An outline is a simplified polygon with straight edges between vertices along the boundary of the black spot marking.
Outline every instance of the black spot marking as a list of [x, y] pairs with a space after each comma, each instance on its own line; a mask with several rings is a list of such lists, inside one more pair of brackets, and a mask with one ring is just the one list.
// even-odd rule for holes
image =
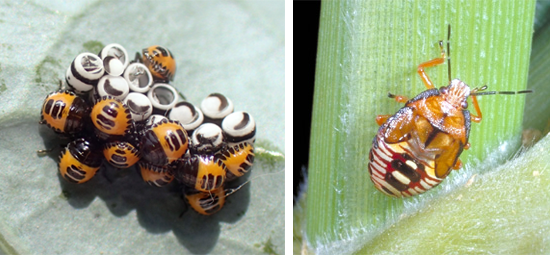
[[219, 210], [220, 207], [219, 202], [219, 196], [215, 195], [216, 194], [211, 194], [211, 195], [205, 198], [201, 198], [198, 202], [200, 207], [205, 210], [206, 213], [210, 214], [215, 212]]
[[161, 178], [153, 181], [149, 181], [150, 186], [151, 185], [154, 184], [156, 186], [161, 187], [166, 185], [170, 182], [170, 178], [166, 177], [168, 176], [164, 176]]
[[54, 101], [55, 100], [51, 99], [47, 101], [44, 107], [44, 112], [51, 115], [52, 118], [56, 119], [58, 117], [52, 114], [51, 109], [54, 103]]
[[[420, 175], [417, 171], [410, 166], [403, 162], [399, 159], [394, 159], [391, 163], [392, 168], [404, 175], [406, 177], [412, 182], [416, 182], [420, 181], [421, 176]], [[422, 164], [417, 164], [415, 161], [415, 163], [417, 166]]]
[[239, 173], [243, 174], [249, 171], [247, 170], [250, 169], [251, 165], [250, 166], [247, 162], [243, 162], [245, 163], [240, 164], [238, 171]]
[[83, 179], [84, 179], [86, 172], [83, 171], [76, 166], [74, 165], [70, 165], [72, 166], [67, 167], [66, 172], [66, 179], [72, 182], [78, 182]]
[[128, 165], [124, 163], [127, 162], [127, 157], [115, 154], [113, 154], [111, 158], [112, 158], [111, 162], [115, 162], [116, 165]]
[[[389, 173], [385, 175], [385, 181], [389, 184], [395, 188], [400, 191], [404, 191], [408, 189], [408, 185], [406, 185], [397, 180], [391, 173]], [[391, 193], [393, 192], [388, 192]]]
[[247, 161], [251, 164], [255, 163], [254, 162], [254, 158], [255, 158], [253, 154], [248, 154], [246, 158]]
[[203, 176], [202, 178], [203, 182], [202, 189], [207, 190], [212, 190], [220, 186], [223, 181], [223, 180], [222, 176], [218, 175], [214, 176], [214, 175], [210, 173], [208, 174]]

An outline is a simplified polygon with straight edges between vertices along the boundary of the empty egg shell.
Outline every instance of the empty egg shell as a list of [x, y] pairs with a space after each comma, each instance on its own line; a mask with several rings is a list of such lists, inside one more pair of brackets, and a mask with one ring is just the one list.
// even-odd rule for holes
[[203, 154], [210, 153], [214, 153], [221, 149], [225, 145], [223, 133], [220, 127], [212, 123], [205, 123], [200, 126], [195, 130], [191, 136], [191, 148], [197, 153]]
[[131, 91], [145, 93], [153, 86], [153, 78], [149, 70], [144, 64], [140, 63], [133, 63], [128, 65], [124, 72], [123, 76], [127, 81], [129, 85]]
[[124, 100], [124, 102], [130, 110], [132, 117], [133, 121], [141, 121], [147, 119], [152, 114], [153, 108], [151, 102], [148, 97], [143, 94], [135, 92], [130, 92]]
[[[125, 48], [119, 44], [114, 43], [106, 45], [99, 53], [98, 55], [103, 61], [108, 55], [117, 59], [122, 63], [123, 69], [127, 67], [129, 63], [129, 59], [128, 54]], [[113, 74], [111, 73], [111, 75], [115, 75]]]
[[66, 82], [69, 87], [79, 93], [83, 93], [91, 90], [97, 83], [99, 79], [103, 76], [104, 72], [103, 61], [97, 55], [90, 53], [81, 53], [73, 60], [65, 75]]
[[178, 100], [178, 94], [174, 87], [168, 84], [162, 83], [157, 83], [149, 90], [147, 95], [153, 106], [157, 112], [163, 114], [167, 112], [167, 111], [175, 106]]

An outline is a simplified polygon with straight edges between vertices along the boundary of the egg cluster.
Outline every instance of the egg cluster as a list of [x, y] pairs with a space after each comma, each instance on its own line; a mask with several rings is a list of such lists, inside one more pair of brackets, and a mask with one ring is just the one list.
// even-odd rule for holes
[[170, 83], [174, 77], [176, 65], [172, 52], [161, 46], [153, 46], [143, 49], [131, 62], [125, 49], [120, 44], [108, 44], [97, 55], [90, 53], [80, 53], [72, 62], [65, 75], [66, 89], [52, 92], [45, 98], [41, 113], [41, 123], [46, 125], [60, 135], [71, 139], [59, 156], [59, 172], [65, 180], [75, 183], [84, 183], [91, 179], [105, 162], [117, 168], [124, 169], [137, 165], [144, 181], [151, 185], [161, 187], [175, 180], [183, 184], [185, 196], [190, 206], [199, 213], [207, 215], [217, 212], [224, 204], [225, 198], [236, 189], [225, 189], [225, 183], [232, 181], [248, 172], [254, 161], [255, 122], [251, 115], [243, 111], [234, 112], [234, 105], [230, 99], [219, 93], [212, 93], [205, 98], [198, 107], [185, 100]]

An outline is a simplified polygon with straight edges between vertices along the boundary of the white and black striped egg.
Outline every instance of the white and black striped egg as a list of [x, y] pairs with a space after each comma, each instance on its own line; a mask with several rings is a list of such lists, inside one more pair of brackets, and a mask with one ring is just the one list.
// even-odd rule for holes
[[65, 78], [67, 84], [70, 88], [78, 93], [82, 93], [87, 92], [93, 89], [95, 85], [97, 85], [98, 81], [104, 74], [104, 70], [103, 61], [97, 55], [90, 53], [81, 53], [74, 59], [69, 67], [66, 72]]
[[189, 134], [190, 134], [202, 124], [204, 119], [202, 111], [192, 104], [186, 101], [178, 102], [174, 107], [170, 109], [167, 115], [169, 119], [179, 121]]
[[153, 109], [151, 102], [148, 97], [143, 94], [135, 92], [130, 92], [124, 100], [124, 102], [130, 110], [133, 120], [137, 122], [145, 120], [151, 116]]
[[256, 129], [256, 125], [253, 117], [248, 113], [243, 111], [239, 111], [231, 114], [224, 118], [221, 125], [223, 131], [227, 142], [229, 146], [235, 145], [241, 142], [247, 142], [253, 145], [255, 141]]
[[231, 100], [225, 96], [219, 93], [212, 93], [205, 98], [201, 103], [200, 107], [203, 113], [205, 120], [203, 121], [214, 123], [220, 125], [223, 118], [231, 114], [234, 110], [234, 106]]
[[129, 92], [129, 88], [128, 84], [126, 80], [120, 76], [104, 75], [99, 81], [95, 90], [95, 94], [96, 92], [99, 98], [106, 96], [111, 96], [119, 100], [123, 100], [127, 96]]
[[201, 154], [214, 153], [222, 149], [225, 145], [223, 133], [220, 127], [212, 123], [204, 123], [195, 130], [191, 136], [191, 147], [193, 152]]

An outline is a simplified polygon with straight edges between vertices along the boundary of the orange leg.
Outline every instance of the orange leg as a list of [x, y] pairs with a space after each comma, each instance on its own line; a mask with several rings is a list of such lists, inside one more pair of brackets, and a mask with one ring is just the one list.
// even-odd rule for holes
[[388, 97], [395, 99], [395, 101], [396, 101], [400, 103], [406, 103], [408, 100], [408, 98], [404, 96], [391, 94], [392, 93], [388, 93]]
[[[460, 159], [461, 158], [457, 159], [456, 163], [455, 164], [452, 168], [455, 170], [457, 170], [461, 168], [462, 167], [462, 163]], [[470, 147], [470, 143], [466, 143], [466, 144], [463, 148], [464, 150], [468, 150]]]
[[377, 124], [380, 126], [384, 124], [391, 115], [377, 115], [376, 120]]
[[482, 114], [477, 100], [476, 96], [471, 96], [473, 105], [476, 111], [477, 116], [470, 113], [471, 121], [478, 123], [482, 120]]
[[[460, 159], [461, 158], [457, 159], [456, 163], [455, 164], [452, 168], [455, 170], [457, 170], [461, 168], [462, 167], [462, 163]], [[470, 147], [470, 143], [466, 143], [463, 148], [464, 150], [468, 150]]]
[[441, 57], [433, 59], [429, 61], [419, 64], [418, 69], [417, 71], [426, 87], [429, 89], [431, 89], [435, 88], [433, 84], [428, 76], [425, 71], [424, 68], [436, 66], [444, 63], [445, 61], [446, 56], [442, 41], [439, 41], [439, 45], [441, 50]]
[[[392, 93], [388, 93], [388, 97], [392, 98], [396, 101], [400, 103], [406, 103], [408, 100], [408, 98], [404, 96], [391, 94]], [[380, 126], [386, 122], [388, 118], [392, 116], [393, 115], [377, 115], [376, 120], [377, 124]]]
[[462, 167], [462, 163], [460, 159], [457, 159], [456, 163], [455, 164], [452, 168], [452, 169], [457, 170], [461, 168]]

